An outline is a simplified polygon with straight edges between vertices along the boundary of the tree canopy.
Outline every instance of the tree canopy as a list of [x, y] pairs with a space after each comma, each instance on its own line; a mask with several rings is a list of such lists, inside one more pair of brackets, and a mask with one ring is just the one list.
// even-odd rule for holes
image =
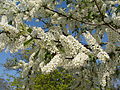
[[[20, 60], [11, 67], [13, 69], [21, 69], [21, 78], [30, 78], [29, 76], [35, 75], [36, 72], [41, 72], [41, 74], [48, 74], [54, 71], [60, 67], [71, 72], [73, 76], [77, 77], [76, 83], [73, 87], [77, 89], [82, 88], [86, 90], [89, 88], [96, 88], [103, 89], [112, 88], [111, 83], [112, 79], [111, 79], [118, 69], [120, 57], [120, 50], [119, 46], [120, 40], [120, 28], [119, 24], [120, 20], [120, 0], [2, 0], [0, 3], [0, 16], [1, 20], [0, 25], [0, 50], [10, 51], [12, 53], [18, 52], [20, 50], [24, 51], [28, 49], [32, 51], [31, 52], [27, 60]], [[33, 27], [26, 24], [25, 22], [33, 20], [34, 19], [41, 24], [42, 23], [41, 27], [33, 26]], [[104, 42], [104, 36], [106, 33], [108, 37], [108, 40]], [[27, 83], [22, 86], [24, 89], [29, 89], [29, 87], [26, 87]], [[82, 41], [83, 37], [85, 40], [88, 43], [83, 43]], [[103, 49], [103, 47], [104, 46], [107, 48]], [[87, 86], [84, 85], [87, 84]]]

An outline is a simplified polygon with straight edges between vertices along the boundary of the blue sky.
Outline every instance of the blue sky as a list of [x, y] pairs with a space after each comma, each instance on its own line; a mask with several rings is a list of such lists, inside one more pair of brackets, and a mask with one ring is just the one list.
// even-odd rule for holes
[[6, 79], [7, 78], [6, 73], [8, 73], [12, 75], [13, 75], [17, 72], [13, 71], [9, 71], [5, 69], [2, 65], [3, 64], [6, 62], [7, 58], [10, 58], [11, 56], [9, 52], [2, 51], [0, 54], [0, 75], [1, 77]]

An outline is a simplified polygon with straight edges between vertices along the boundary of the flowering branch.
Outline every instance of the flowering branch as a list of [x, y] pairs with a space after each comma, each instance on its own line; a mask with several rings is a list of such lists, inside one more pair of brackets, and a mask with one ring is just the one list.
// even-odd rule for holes
[[115, 29], [112, 25], [109, 24], [111, 23], [106, 23], [104, 19], [104, 16], [100, 9], [96, 0], [92, 0], [94, 1], [97, 8], [102, 18], [102, 20], [104, 23], [104, 25], [108, 26], [110, 28], [114, 31], [118, 33], [119, 35], [120, 33], [120, 32]]
[[44, 8], [49, 10], [55, 13], [56, 13], [61, 16], [72, 19], [79, 22], [86, 24], [96, 26], [100, 26], [105, 24], [97, 24], [86, 22], [79, 20], [78, 19], [71, 16], [67, 16], [67, 15], [61, 13], [51, 9], [46, 6], [43, 6]]

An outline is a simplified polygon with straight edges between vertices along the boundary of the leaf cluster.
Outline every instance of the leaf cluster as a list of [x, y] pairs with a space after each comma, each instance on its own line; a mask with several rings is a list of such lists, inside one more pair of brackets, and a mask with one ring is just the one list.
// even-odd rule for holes
[[64, 71], [65, 70], [61, 71], [55, 70], [54, 72], [47, 74], [41, 74], [39, 73], [35, 75], [30, 77], [30, 79], [27, 79], [17, 78], [13, 80], [15, 81], [11, 82], [11, 86], [16, 87], [16, 90], [22, 90], [22, 88], [21, 88], [23, 83], [27, 81], [25, 80], [30, 80], [28, 81], [33, 82], [29, 85], [30, 84], [26, 84], [30, 86], [28, 87], [31, 88], [34, 90], [67, 90], [71, 89], [69, 88], [72, 84], [74, 80], [74, 77], [73, 79], [72, 75], [69, 74]]

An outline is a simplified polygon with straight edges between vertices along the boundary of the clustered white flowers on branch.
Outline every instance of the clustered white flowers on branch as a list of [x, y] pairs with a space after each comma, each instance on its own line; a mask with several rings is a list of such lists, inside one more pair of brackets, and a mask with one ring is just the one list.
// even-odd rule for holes
[[[21, 68], [23, 69], [22, 76], [22, 77], [26, 77], [31, 69], [32, 68], [33, 75], [35, 70], [41, 70], [42, 73], [48, 73], [53, 71], [58, 67], [62, 67], [66, 69], [78, 68], [85, 65], [85, 62], [90, 60], [90, 55], [92, 55], [103, 61], [105, 64], [106, 60], [110, 59], [109, 55], [103, 50], [96, 40], [91, 34], [88, 30], [91, 29], [93, 30], [95, 26], [99, 30], [100, 30], [99, 26], [100, 27], [107, 25], [106, 26], [103, 31], [105, 31], [107, 27], [108, 31], [112, 32], [114, 25], [112, 26], [107, 22], [105, 21], [104, 17], [110, 18], [113, 23], [116, 24], [115, 22], [119, 23], [119, 16], [115, 17], [111, 17], [105, 12], [107, 5], [111, 7], [112, 9], [112, 5], [116, 3], [117, 1], [116, 2], [103, 0], [86, 0], [86, 3], [82, 0], [76, 0], [76, 2], [70, 2], [67, 6], [68, 12], [64, 9], [60, 8], [56, 8], [56, 6], [64, 0], [57, 1], [53, 0], [3, 0], [5, 1], [0, 1], [0, 14], [1, 18], [0, 27], [1, 31], [0, 32], [0, 50], [2, 50], [6, 47], [6, 51], [10, 51], [12, 53], [16, 52], [20, 49], [24, 49], [29, 48], [33, 45], [36, 45], [33, 47], [37, 47], [35, 51], [30, 57], [28, 63], [25, 62], [20, 60], [18, 64], [18, 66], [14, 66], [13, 69]], [[26, 25], [24, 25], [24, 20], [31, 20], [32, 18], [36, 18], [42, 21], [42, 19], [48, 19], [48, 22], [44, 22], [49, 29], [49, 31], [48, 32], [44, 32], [43, 28], [37, 27], [32, 27], [29, 32], [28, 29], [30, 28]], [[77, 28], [86, 30], [86, 32], [82, 33], [87, 41], [90, 48], [90, 49], [87, 48], [83, 45], [71, 35], [65, 36], [68, 32], [68, 30], [74, 31]], [[46, 65], [45, 60], [41, 60], [39, 50], [41, 49], [47, 50], [51, 53], [49, 54], [55, 54], [49, 62]], [[90, 3], [94, 3], [94, 1], [96, 5], [92, 5], [92, 8]], [[101, 20], [99, 14], [103, 15]], [[100, 12], [99, 8], [102, 7], [101, 11]], [[98, 2], [101, 5], [97, 5]], [[102, 83], [105, 80], [101, 80]], [[95, 17], [97, 19], [94, 19], [94, 15]], [[106, 76], [104, 74], [103, 78]], [[81, 8], [81, 7], [85, 7], [86, 8]], [[118, 30], [120, 29], [116, 29], [114, 30]], [[64, 35], [63, 33], [64, 31], [65, 33]], [[113, 12], [115, 13], [114, 9]], [[88, 5], [88, 7], [85, 6]], [[63, 49], [63, 51], [60, 50]], [[89, 19], [87, 18], [90, 17]]]
[[107, 54], [97, 42], [95, 39], [96, 38], [93, 38], [91, 34], [87, 31], [88, 32], [82, 34], [85, 36], [85, 37], [87, 41], [90, 46], [91, 50], [92, 48], [93, 53], [97, 55], [98, 59], [103, 60], [103, 61], [107, 59], [110, 59], [109, 55]]
[[[40, 43], [44, 45], [44, 48], [49, 49], [47, 50], [51, 52], [52, 53], [56, 53], [56, 54], [50, 62], [42, 67], [41, 68], [42, 72], [50, 72], [54, 70], [60, 65], [61, 65], [66, 68], [69, 69], [69, 67], [73, 68], [83, 66], [85, 62], [85, 61], [90, 59], [88, 55], [93, 53], [95, 53], [91, 51], [85, 47], [80, 43], [72, 36], [71, 35], [67, 36], [61, 35], [60, 36], [58, 39], [63, 47], [65, 51], [65, 53], [61, 53], [57, 47], [57, 43], [56, 43], [52, 41], [56, 39], [55, 38], [51, 39], [51, 37], [47, 37], [52, 35], [54, 37], [52, 33], [44, 33], [42, 29], [40, 28], [33, 28], [33, 31], [32, 36], [34, 37], [38, 37], [34, 39], [38, 40], [38, 42], [35, 42], [39, 44]], [[100, 59], [104, 58], [102, 59], [104, 60], [109, 59], [109, 58], [108, 54], [103, 51], [102, 48], [95, 48], [92, 50], [98, 50], [99, 53], [95, 55], [101, 58]], [[27, 67], [29, 64], [31, 68], [32, 66], [37, 60], [33, 60], [35, 59], [33, 58], [35, 54], [34, 52], [30, 57], [29, 60]], [[91, 42], [87, 42], [91, 44], [92, 44], [92, 39], [94, 43], [94, 39], [95, 40], [90, 34], [89, 32], [88, 36], [86, 33], [86, 38], [90, 40], [91, 40]], [[26, 63], [23, 63], [22, 64], [25, 64], [26, 69], [25, 67], [24, 69], [23, 67], [23, 72], [24, 70], [25, 69], [25, 71], [31, 69], [26, 67], [26, 64]], [[100, 47], [97, 43], [96, 41], [93, 45], [96, 45]], [[73, 60], [68, 60], [66, 59], [67, 57], [72, 59]], [[20, 66], [21, 66], [21, 63], [21, 62], [20, 61]], [[91, 48], [93, 47], [91, 46], [90, 46]], [[67, 62], [67, 63], [64, 62], [68, 61]], [[40, 61], [39, 63], [41, 64]], [[48, 35], [49, 34], [51, 35]]]
[[[41, 44], [40, 43], [44, 45], [44, 48], [48, 49], [51, 53], [56, 53], [56, 54], [46, 65], [44, 61], [41, 62], [40, 58], [38, 58], [35, 60], [34, 61], [34, 57], [36, 53], [35, 51], [31, 56], [30, 55], [29, 61], [30, 62], [26, 63], [22, 61], [19, 62], [18, 65], [13, 67], [14, 69], [21, 68], [23, 69], [22, 76], [24, 78], [28, 75], [29, 69], [30, 71], [31, 67], [33, 67], [31, 72], [34, 72], [37, 70], [39, 71], [40, 69], [42, 72], [43, 73], [48, 73], [52, 72], [56, 69], [58, 68], [56, 67], [62, 67], [66, 69], [80, 68], [80, 67], [85, 65], [86, 64], [85, 62], [89, 60], [90, 60], [90, 59], [89, 55], [93, 53], [97, 57], [105, 62], [106, 60], [110, 59], [108, 54], [104, 51], [103, 50], [97, 43], [90, 33], [85, 35], [85, 37], [89, 40], [91, 40], [87, 42], [91, 45], [90, 47], [93, 48], [92, 45], [91, 44], [98, 46], [100, 48], [94, 48], [93, 51], [91, 51], [85, 47], [80, 43], [72, 36], [71, 35], [67, 36], [61, 35], [60, 36], [58, 39], [63, 47], [64, 47], [65, 53], [61, 53], [57, 47], [57, 44], [59, 43], [52, 43], [55, 38], [51, 39], [50, 37], [48, 38], [46, 38], [46, 35], [51, 36], [52, 34], [53, 38], [55, 36], [51, 33], [50, 32], [46, 34], [46, 32], [45, 34], [41, 28], [34, 28], [33, 32], [37, 32], [36, 31], [39, 33], [34, 34], [32, 33], [33, 38], [35, 36], [33, 35], [37, 36], [37, 39], [35, 39], [39, 41], [35, 43]], [[94, 53], [94, 51], [96, 51], [99, 53]], [[51, 44], [47, 44], [47, 43], [51, 43]], [[40, 30], [42, 32], [39, 32]], [[57, 48], [56, 49], [56, 50], [53, 49]], [[49, 45], [49, 47], [47, 46]], [[35, 73], [31, 73], [33, 74]], [[51, 35], [48, 35], [49, 34]]]
[[[47, 64], [47, 66], [44, 66], [44, 69], [42, 69], [43, 72], [47, 72], [45, 70], [48, 70], [48, 69], [45, 69], [45, 67], [47, 68], [48, 66], [50, 70], [50, 66], [51, 66], [51, 69], [53, 66], [59, 67], [57, 66], [56, 62], [59, 60], [58, 58], [55, 58], [55, 57], [57, 57], [59, 54], [62, 55], [61, 59], [60, 59], [60, 63], [61, 61], [63, 62], [62, 60], [65, 59], [67, 57], [69, 58], [69, 57], [74, 57], [72, 58], [73, 59], [73, 61], [71, 60], [71, 62], [69, 63], [74, 64], [72, 65], [73, 66], [73, 68], [76, 66], [76, 64], [78, 64], [79, 62], [80, 66], [82, 66], [85, 61], [88, 60], [89, 57], [88, 55], [89, 55], [93, 53], [95, 54], [94, 52], [91, 51], [82, 45], [85, 46], [78, 42], [73, 36], [69, 35], [69, 36], [60, 35], [59, 40], [62, 45], [65, 51], [65, 53], [60, 53], [59, 49], [57, 48], [57, 46], [56, 47], [57, 43], [56, 43], [55, 42], [53, 43], [53, 40], [55, 40], [55, 38], [51, 39], [51, 37], [47, 37], [52, 35], [54, 37], [52, 33], [44, 33], [44, 31], [41, 28], [33, 28], [33, 32], [32, 32], [32, 35], [33, 37], [37, 37], [37, 39], [35, 38], [37, 40], [39, 41], [37, 42], [39, 44], [40, 43], [44, 45], [44, 48], [48, 49], [51, 53], [56, 53], [57, 55], [54, 56], [53, 61], [52, 60], [49, 62], [49, 64]], [[103, 60], [109, 59], [109, 57], [107, 53], [105, 53], [105, 51], [102, 50], [102, 48], [95, 48], [93, 50], [99, 51], [99, 53], [96, 53], [96, 56], [100, 57], [101, 60], [103, 58]], [[37, 61], [37, 60], [34, 60], [34, 58], [33, 58], [35, 53], [32, 54], [29, 60], [29, 63], [31, 67], [31, 61], [32, 63], [35, 63], [35, 61]], [[94, 42], [95, 39], [90, 35], [90, 33], [88, 35], [86, 34], [86, 37], [87, 39], [91, 40], [91, 42], [89, 42], [91, 44], [92, 42]], [[97, 43], [96, 41], [93, 45], [98, 45], [100, 47]], [[69, 68], [71, 66], [70, 64], [67, 64], [68, 67], [67, 68]], [[65, 66], [67, 65], [64, 62]], [[106, 58], [103, 57], [107, 56]], [[19, 42], [20, 44], [23, 44]], [[62, 55], [62, 54], [65, 54], [65, 55]], [[64, 65], [62, 64], [64, 68]], [[54, 58], [56, 59], [55, 61]], [[20, 36], [22, 38], [22, 36]], [[92, 39], [94, 40], [92, 41]], [[92, 48], [92, 46], [90, 46]], [[19, 47], [18, 49], [20, 49]], [[50, 63], [52, 63], [52, 65]], [[70, 65], [69, 67], [68, 65]], [[79, 65], [77, 65], [78, 67]], [[50, 35], [47, 34], [50, 34]], [[21, 40], [21, 39], [18, 39]], [[16, 43], [16, 42], [13, 42]], [[76, 61], [76, 60], [78, 60]], [[77, 63], [75, 64], [75, 63]], [[53, 71], [51, 70], [51, 71]], [[88, 32], [87, 33], [88, 33]], [[24, 37], [25, 38], [25, 37]], [[23, 40], [24, 41], [24, 40]], [[9, 45], [8, 45], [9, 46]], [[57, 60], [58, 59], [58, 60]], [[54, 62], [54, 63], [53, 63]], [[50, 66], [49, 66], [50, 65]]]

